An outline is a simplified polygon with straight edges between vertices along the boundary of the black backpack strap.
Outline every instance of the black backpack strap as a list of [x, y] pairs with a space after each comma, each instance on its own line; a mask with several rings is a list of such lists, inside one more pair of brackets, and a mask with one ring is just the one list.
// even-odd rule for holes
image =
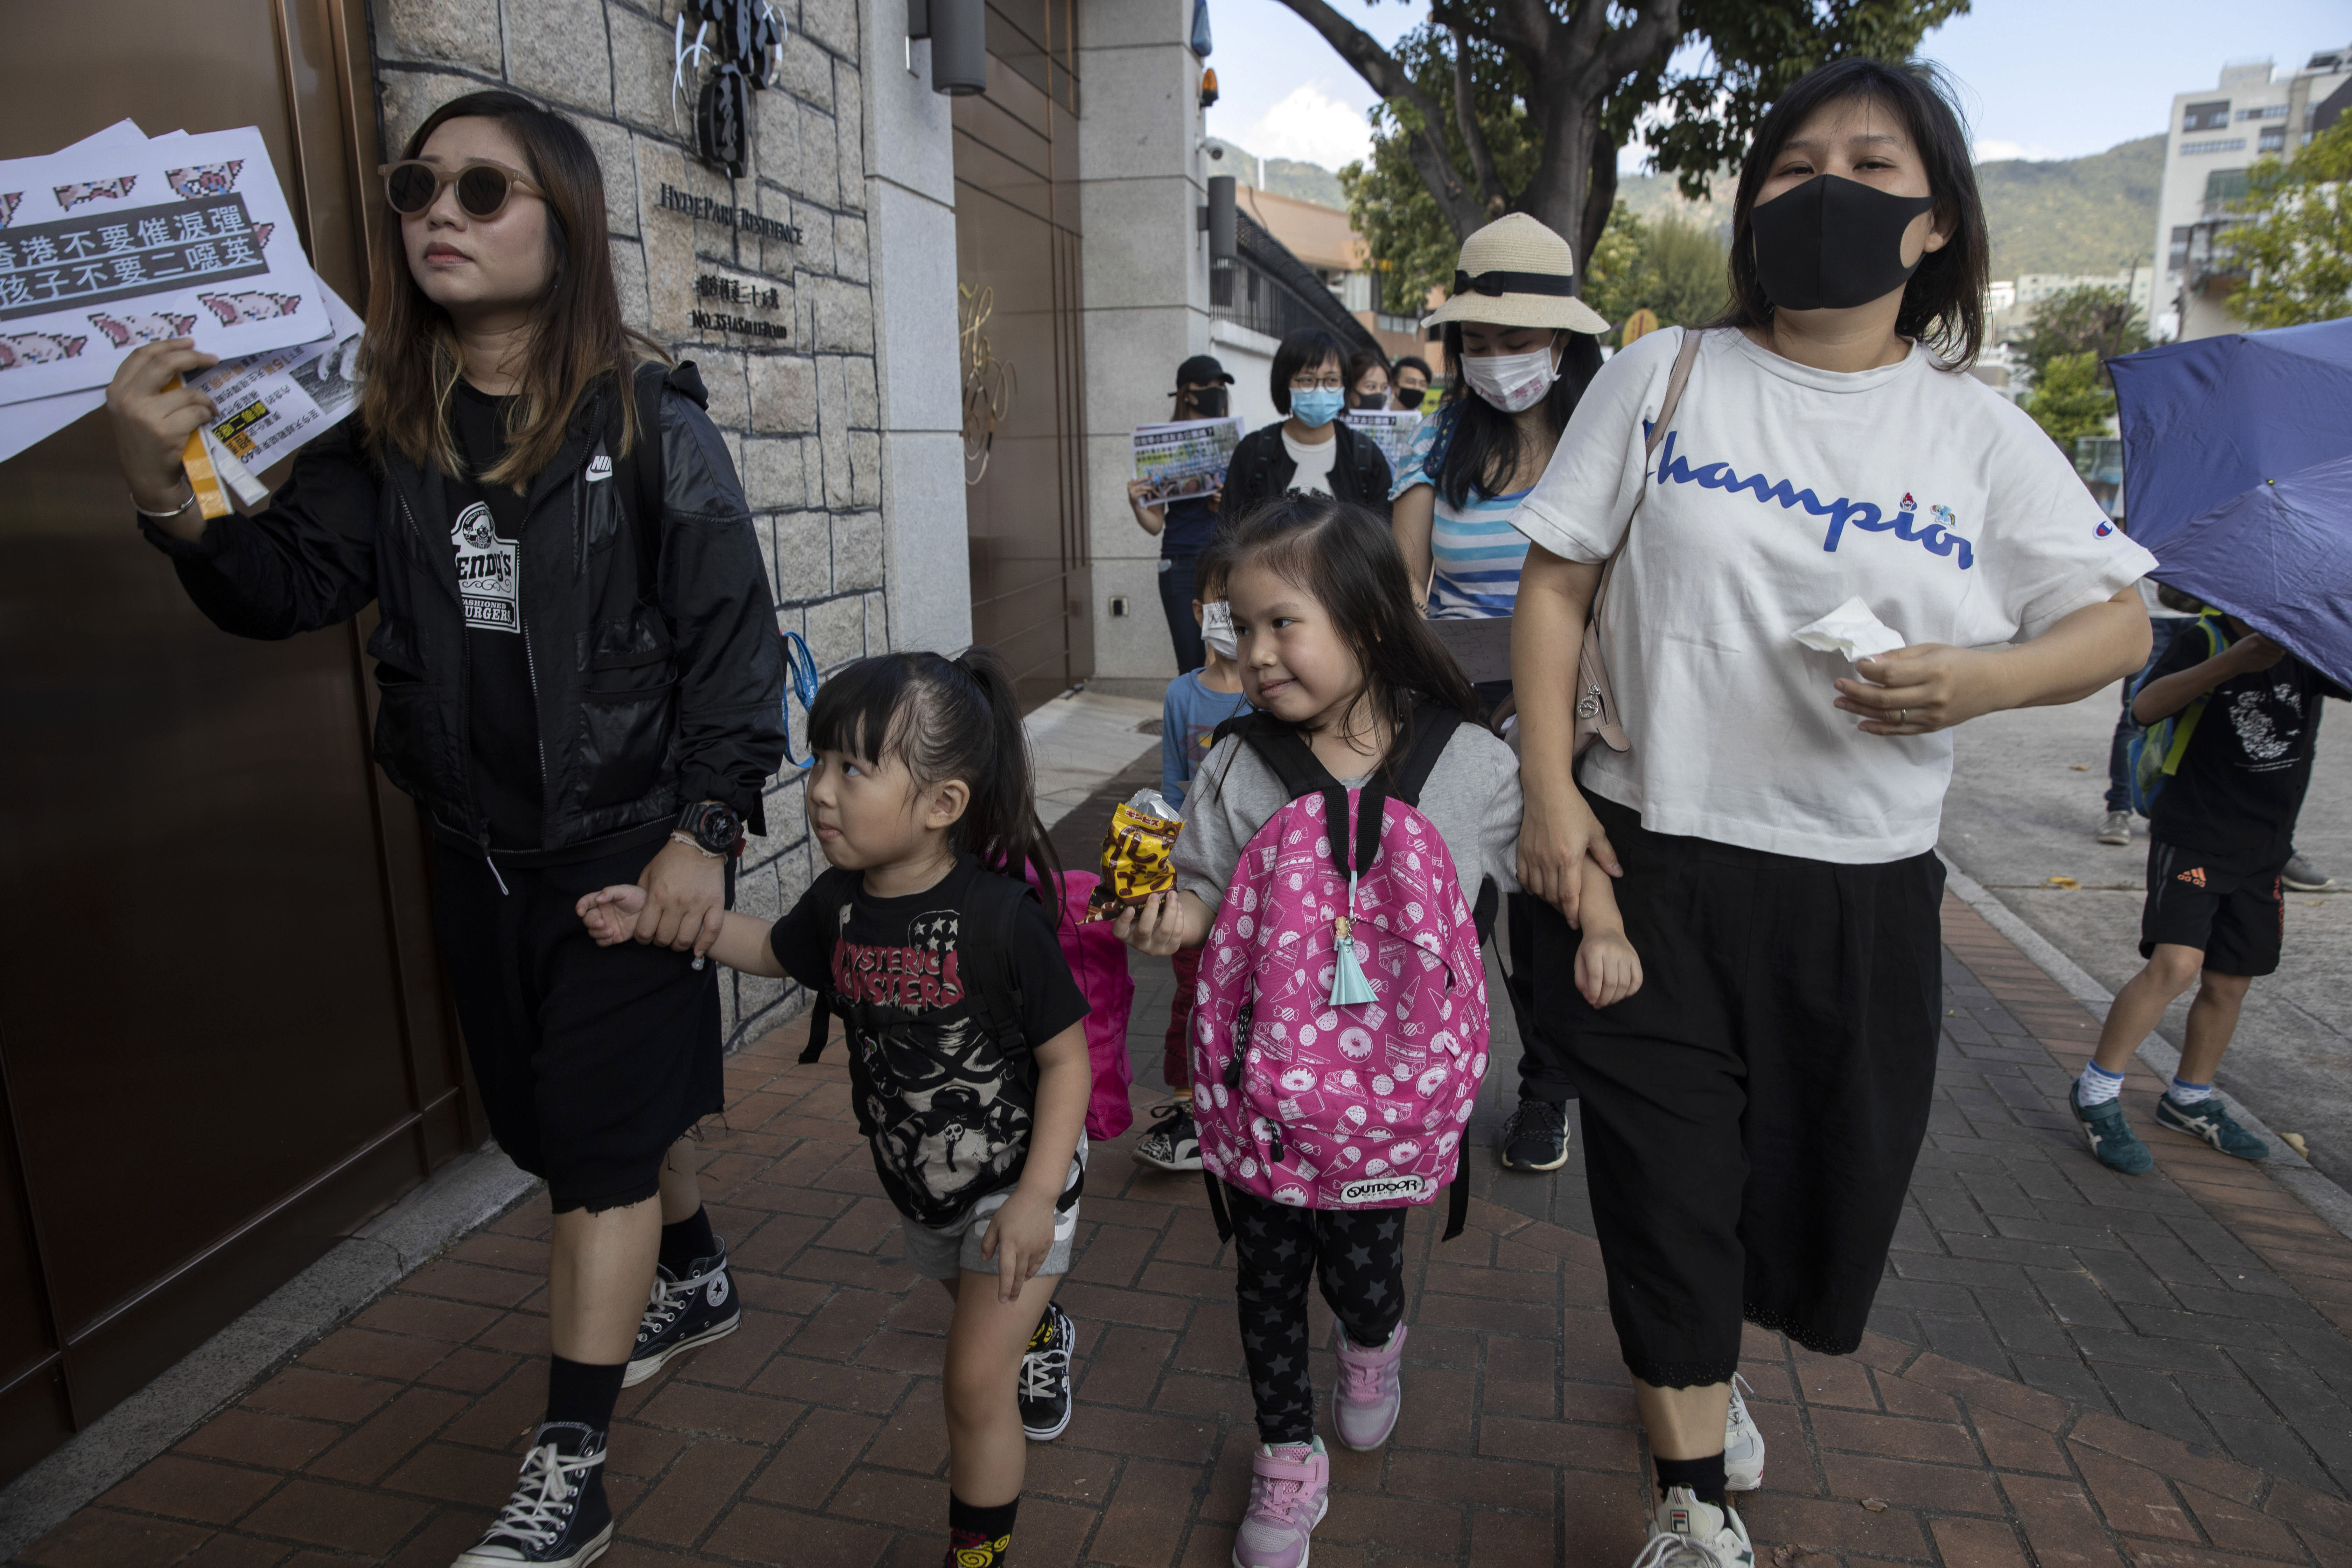
[[1022, 1023], [1022, 994], [1006, 940], [1024, 901], [1038, 901], [1036, 892], [1025, 882], [980, 868], [971, 875], [961, 902], [959, 942], [963, 977], [984, 1026], [1002, 1047], [1028, 1048]]
[[1224, 1197], [1223, 1184], [1216, 1173], [1204, 1169], [1203, 1173], [1209, 1205], [1221, 1245], [1231, 1241], [1234, 1229]]
[[[831, 943], [838, 942], [843, 910], [854, 894], [857, 872], [830, 868], [813, 885], [809, 893], [823, 900], [823, 907], [826, 909], [829, 931], [828, 956]], [[798, 1060], [804, 1065], [817, 1062], [829, 1041], [830, 1022], [835, 1014], [829, 984], [815, 987], [815, 999], [808, 1029], [807, 1042]]]
[[1405, 804], [1417, 807], [1421, 794], [1444, 749], [1462, 721], [1462, 714], [1432, 702], [1423, 701], [1415, 704], [1412, 720], [1414, 733], [1413, 746], [1396, 773], [1388, 794]]
[[[673, 387], [706, 409], [709, 398], [694, 362], [685, 361], [670, 366], [651, 361], [635, 366], [631, 392], [638, 437], [625, 456], [614, 456], [616, 481], [621, 484], [635, 529], [641, 599], [656, 600], [665, 513], [666, 470], [661, 432], [661, 409], [665, 390]], [[609, 418], [608, 447], [613, 454], [620, 454], [621, 405], [615, 399]]]
[[1449, 1241], [1459, 1236], [1465, 1228], [1469, 1194], [1467, 1173], [1469, 1143], [1466, 1137], [1459, 1146], [1456, 1169], [1448, 1197], [1448, 1215], [1446, 1226], [1441, 1237], [1441, 1241]]

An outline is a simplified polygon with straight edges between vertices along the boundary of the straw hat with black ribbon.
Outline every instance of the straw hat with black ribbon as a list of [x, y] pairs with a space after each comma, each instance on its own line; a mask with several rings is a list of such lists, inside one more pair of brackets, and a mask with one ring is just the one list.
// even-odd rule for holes
[[1574, 294], [1575, 265], [1571, 245], [1534, 216], [1522, 213], [1507, 215], [1473, 233], [1463, 244], [1451, 296], [1425, 320], [1427, 325], [1469, 321], [1509, 327], [1561, 329], [1592, 335], [1607, 331], [1609, 323]]

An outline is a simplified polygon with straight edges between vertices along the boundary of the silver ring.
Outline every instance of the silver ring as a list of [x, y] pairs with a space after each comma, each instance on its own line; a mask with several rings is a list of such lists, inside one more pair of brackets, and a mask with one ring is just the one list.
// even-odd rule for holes
[[1898, 709], [1897, 722], [1901, 724], [1907, 722], [1907, 708]]

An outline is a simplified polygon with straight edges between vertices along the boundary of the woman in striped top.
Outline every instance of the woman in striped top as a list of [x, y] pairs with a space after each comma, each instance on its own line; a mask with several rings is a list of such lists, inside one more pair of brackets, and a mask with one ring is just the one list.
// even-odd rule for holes
[[[1452, 296], [1429, 320], [1443, 325], [1445, 354], [1456, 371], [1455, 384], [1420, 431], [1394, 484], [1391, 525], [1414, 583], [1427, 583], [1425, 613], [1444, 620], [1512, 616], [1528, 540], [1511, 525], [1519, 505], [1545, 470], [1577, 402], [1602, 363], [1597, 336], [1608, 324], [1577, 297], [1571, 247], [1531, 216], [1511, 214], [1473, 234], [1463, 246]], [[1497, 1135], [1497, 1154], [1506, 1170], [1549, 1172], [1567, 1163], [1566, 1100], [1575, 1094], [1563, 1043], [1531, 1006], [1534, 912], [1525, 893], [1507, 894], [1507, 990], [1521, 1042], [1519, 1105]], [[1475, 689], [1491, 710], [1511, 694], [1507, 679], [1480, 683]]]
[[[1428, 584], [1425, 608], [1431, 618], [1474, 618], [1511, 616], [1528, 542], [1509, 521], [1549, 460], [1581, 392], [1602, 363], [1597, 336], [1608, 324], [1575, 296], [1574, 256], [1569, 244], [1530, 216], [1517, 213], [1472, 234], [1463, 247], [1453, 295], [1429, 320], [1444, 326], [1444, 349], [1457, 377], [1436, 413], [1424, 422], [1392, 489], [1392, 527], [1414, 581]], [[1507, 681], [1480, 691], [1491, 705], [1508, 692]]]

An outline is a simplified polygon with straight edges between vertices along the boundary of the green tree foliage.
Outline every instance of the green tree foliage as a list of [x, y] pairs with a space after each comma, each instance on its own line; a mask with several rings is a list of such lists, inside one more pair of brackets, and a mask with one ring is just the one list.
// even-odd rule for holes
[[1619, 202], [1585, 271], [1583, 298], [1613, 326], [1620, 325], [1636, 310], [1647, 307], [1658, 315], [1661, 325], [1692, 325], [1715, 318], [1728, 300], [1724, 248], [1714, 234], [1677, 216], [1645, 221]]
[[[1506, 211], [1526, 211], [1572, 241], [1581, 257], [1596, 247], [1614, 204], [1618, 152], [1640, 132], [1654, 149], [1655, 168], [1678, 174], [1686, 195], [1704, 195], [1717, 170], [1738, 158], [1776, 96], [1809, 69], [1846, 54], [1905, 59], [1928, 28], [1969, 9], [1969, 0], [1433, 0], [1427, 18], [1391, 54], [1323, 0], [1286, 0], [1381, 96], [1368, 196], [1402, 250], [1374, 253], [1426, 275], [1409, 257], [1444, 247]], [[1418, 178], [1418, 194], [1395, 176], [1405, 171]]]
[[2258, 161], [2248, 173], [2249, 195], [2237, 207], [2244, 217], [2217, 237], [2249, 275], [2247, 284], [2230, 298], [2230, 309], [2252, 328], [2275, 328], [2352, 315], [2352, 115], [2347, 115], [2298, 150], [2291, 163], [2270, 157]]
[[2122, 289], [2084, 284], [2039, 302], [2030, 332], [2021, 346], [2021, 358], [2033, 375], [2039, 379], [2053, 361], [2063, 356], [2089, 353], [2097, 363], [2097, 378], [2102, 385], [2112, 385], [2103, 362], [2147, 347], [2149, 342], [2139, 309]]
[[2025, 403], [2026, 411], [2071, 458], [2077, 438], [2105, 435], [2116, 406], [2115, 394], [2101, 384], [2102, 367], [2095, 352], [2061, 354], [2050, 360], [2037, 377]]

